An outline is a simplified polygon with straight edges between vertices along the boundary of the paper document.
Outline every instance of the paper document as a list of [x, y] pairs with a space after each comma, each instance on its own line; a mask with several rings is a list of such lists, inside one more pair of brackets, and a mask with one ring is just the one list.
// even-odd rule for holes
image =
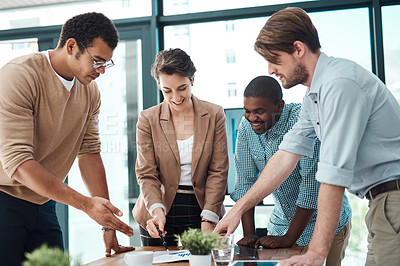
[[190, 255], [190, 251], [188, 250], [173, 250], [168, 253], [167, 251], [156, 251], [154, 252], [153, 261], [152, 263], [154, 264], [161, 263], [166, 263], [180, 261], [188, 260], [188, 259]]
[[275, 260], [240, 260], [238, 261], [234, 261], [233, 264], [235, 266], [279, 266], [279, 261]]

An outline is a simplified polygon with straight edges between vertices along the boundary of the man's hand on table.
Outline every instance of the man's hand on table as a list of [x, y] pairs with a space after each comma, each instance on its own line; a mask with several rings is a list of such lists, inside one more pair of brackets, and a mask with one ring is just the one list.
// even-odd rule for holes
[[321, 266], [324, 264], [325, 258], [320, 254], [311, 250], [309, 250], [303, 255], [294, 256], [290, 258], [285, 260], [282, 260], [278, 263], [282, 266], [306, 265], [309, 266]]
[[265, 248], [285, 248], [292, 247], [295, 243], [296, 240], [294, 240], [291, 238], [285, 235], [281, 236], [273, 236], [270, 235], [259, 238], [255, 244], [255, 248], [257, 248], [261, 246]]
[[116, 235], [116, 231], [114, 230], [103, 230], [103, 239], [106, 247], [105, 254], [106, 257], [110, 257], [112, 254], [112, 250], [116, 253], [121, 253], [134, 250], [136, 248], [129, 246], [123, 246], [119, 245]]
[[249, 247], [251, 248], [257, 248], [258, 246], [256, 247], [256, 243], [258, 239], [259, 238], [255, 235], [249, 235], [242, 238], [242, 239], [237, 242], [237, 245]]

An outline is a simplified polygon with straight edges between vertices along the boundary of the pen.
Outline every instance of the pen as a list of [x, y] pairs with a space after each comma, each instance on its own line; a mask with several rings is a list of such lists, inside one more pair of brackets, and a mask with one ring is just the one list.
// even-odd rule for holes
[[158, 232], [163, 245], [166, 249], [168, 252], [169, 255], [169, 251], [167, 243], [164, 238], [162, 234], [162, 233], [158, 227], [157, 226], [157, 230]]

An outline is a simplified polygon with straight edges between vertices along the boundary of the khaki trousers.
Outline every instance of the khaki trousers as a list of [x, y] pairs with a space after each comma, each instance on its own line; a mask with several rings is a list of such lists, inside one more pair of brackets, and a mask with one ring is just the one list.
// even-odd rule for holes
[[345, 250], [348, 244], [351, 228], [351, 221], [349, 221], [343, 229], [336, 234], [333, 240], [328, 254], [325, 263], [326, 266], [340, 266], [342, 261], [345, 256]]
[[371, 266], [396, 266], [400, 265], [400, 190], [394, 190], [377, 195], [375, 198], [369, 201], [369, 210], [365, 218], [366, 225], [369, 233], [368, 236], [368, 249], [366, 265]]

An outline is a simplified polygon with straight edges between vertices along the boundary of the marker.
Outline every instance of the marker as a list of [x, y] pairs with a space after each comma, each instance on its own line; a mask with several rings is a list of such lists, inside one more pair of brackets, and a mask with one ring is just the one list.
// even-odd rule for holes
[[162, 233], [158, 227], [157, 226], [157, 230], [158, 232], [163, 245], [166, 249], [168, 252], [169, 255], [169, 251], [167, 243], [164, 238]]

